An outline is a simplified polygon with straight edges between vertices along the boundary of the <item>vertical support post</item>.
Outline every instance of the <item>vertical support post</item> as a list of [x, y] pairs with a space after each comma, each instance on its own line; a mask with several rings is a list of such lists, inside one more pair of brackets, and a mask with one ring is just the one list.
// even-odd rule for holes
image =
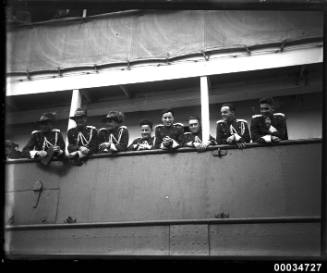
[[202, 76], [200, 79], [200, 83], [201, 101], [201, 117], [202, 137], [202, 141], [208, 141], [209, 139], [210, 131], [209, 102], [209, 94], [208, 81], [207, 76]]
[[[76, 90], [73, 90], [72, 94], [71, 105], [70, 110], [69, 117], [73, 116], [77, 108], [80, 108], [82, 105], [82, 97], [80, 92], [77, 88]], [[68, 122], [67, 133], [69, 129], [74, 127], [76, 124], [74, 120], [70, 119], [69, 120]], [[66, 134], [66, 140], [65, 138], [66, 146], [66, 150], [65, 152], [67, 156], [68, 154], [68, 149], [67, 151], [68, 143], [68, 138]]]

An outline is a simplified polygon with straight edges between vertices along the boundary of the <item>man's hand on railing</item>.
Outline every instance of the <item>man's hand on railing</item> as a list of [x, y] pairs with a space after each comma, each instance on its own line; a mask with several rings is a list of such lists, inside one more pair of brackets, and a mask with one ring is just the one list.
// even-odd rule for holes
[[246, 146], [246, 144], [242, 142], [237, 142], [236, 145], [239, 149], [244, 149]]
[[279, 137], [275, 136], [271, 136], [271, 140], [273, 143], [277, 143], [281, 141], [281, 139]]
[[37, 156], [41, 158], [45, 158], [47, 156], [47, 152], [42, 150], [43, 151], [38, 151], [37, 154]]
[[101, 151], [105, 151], [104, 150], [109, 148], [110, 147], [110, 143], [108, 142], [103, 142], [105, 143], [101, 143], [99, 146], [99, 150]]
[[232, 144], [235, 138], [234, 135], [232, 135], [226, 139], [226, 141], [228, 144]]
[[165, 147], [170, 147], [168, 146], [172, 145], [173, 141], [170, 137], [167, 136], [163, 138], [163, 142], [162, 142]]
[[207, 143], [194, 143], [194, 147], [196, 148], [197, 152], [204, 152], [206, 149], [208, 145]]
[[81, 145], [80, 150], [83, 154], [87, 155], [90, 151], [87, 147], [82, 146]]

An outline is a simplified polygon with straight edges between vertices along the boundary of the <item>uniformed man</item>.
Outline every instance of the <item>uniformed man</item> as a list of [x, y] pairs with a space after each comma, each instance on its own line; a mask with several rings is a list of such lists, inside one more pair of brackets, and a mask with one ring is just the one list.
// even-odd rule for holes
[[97, 151], [97, 129], [93, 126], [87, 125], [87, 111], [79, 107], [75, 112], [73, 117], [69, 117], [76, 122], [76, 127], [69, 129], [67, 133], [68, 139], [68, 146], [67, 148], [69, 153], [68, 156], [71, 159], [78, 165], [86, 161], [89, 156]]
[[151, 121], [147, 120], [143, 120], [139, 123], [141, 130], [141, 137], [135, 139], [132, 143], [128, 148], [128, 150], [135, 151], [146, 150], [150, 150], [153, 148], [154, 144], [154, 137], [152, 136], [153, 124]]
[[119, 125], [124, 122], [124, 113], [117, 111], [110, 111], [103, 119], [106, 125], [106, 128], [101, 128], [98, 133], [99, 152], [108, 153], [112, 153], [126, 151], [129, 139], [129, 135], [128, 130], [126, 126]]
[[161, 116], [162, 124], [158, 124], [155, 128], [155, 148], [158, 149], [169, 150], [173, 150], [178, 148], [182, 146], [183, 139], [184, 127], [182, 123], [174, 123], [174, 114], [173, 110], [169, 109], [162, 111]]
[[22, 152], [16, 149], [19, 145], [8, 139], [6, 140], [5, 141], [5, 147], [6, 159], [16, 159], [21, 158], [23, 157]]
[[261, 114], [253, 115], [251, 122], [251, 132], [253, 141], [260, 143], [277, 143], [282, 140], [287, 140], [288, 136], [286, 124], [286, 119], [285, 114], [281, 113], [274, 113], [274, 109], [273, 102], [272, 98], [263, 98], [259, 100]]
[[190, 131], [188, 132], [184, 132], [183, 139], [183, 146], [186, 147], [192, 147], [197, 149], [197, 151], [205, 151], [208, 146], [211, 145], [215, 145], [216, 143], [215, 139], [214, 139], [210, 134], [209, 139], [210, 140], [204, 141], [201, 140], [202, 136], [201, 124], [199, 118], [194, 116], [190, 116], [188, 120], [188, 126]]
[[41, 129], [33, 131], [30, 139], [26, 145], [23, 149], [23, 152], [33, 159], [37, 159], [44, 165], [48, 165], [51, 159], [60, 158], [64, 157], [65, 144], [63, 136], [59, 129], [54, 128], [55, 117], [56, 113], [43, 113], [37, 123]]
[[249, 127], [247, 121], [243, 119], [236, 119], [235, 113], [235, 109], [234, 105], [228, 103], [221, 106], [220, 112], [222, 119], [217, 121], [216, 130], [216, 139], [218, 144], [233, 144], [237, 145], [237, 147], [241, 149], [245, 147], [245, 143], [250, 143], [250, 138]]

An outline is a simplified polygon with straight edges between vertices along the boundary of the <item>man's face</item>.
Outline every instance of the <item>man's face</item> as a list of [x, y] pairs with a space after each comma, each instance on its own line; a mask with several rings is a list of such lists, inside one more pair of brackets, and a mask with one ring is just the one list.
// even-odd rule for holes
[[168, 113], [164, 113], [162, 116], [162, 119], [163, 125], [169, 127], [173, 124], [174, 120], [174, 118], [171, 112], [166, 112]]
[[119, 123], [116, 121], [111, 119], [107, 119], [106, 124], [107, 129], [112, 130], [116, 129], [117, 127], [118, 129]]
[[49, 121], [45, 121], [41, 123], [40, 124], [40, 130], [43, 132], [48, 132], [52, 130], [53, 128], [53, 123]]
[[193, 119], [189, 120], [189, 127], [190, 131], [194, 134], [198, 133], [200, 130], [200, 124], [198, 120], [196, 119]]
[[235, 115], [235, 113], [229, 109], [229, 106], [223, 106], [220, 111], [222, 119], [225, 121], [230, 121], [234, 119]]
[[77, 126], [80, 127], [82, 127], [86, 125], [87, 121], [87, 117], [86, 116], [82, 116], [80, 117], [76, 117], [75, 121]]
[[152, 129], [151, 128], [149, 125], [142, 125], [141, 128], [141, 137], [144, 139], [150, 138], [151, 136]]
[[261, 105], [260, 103], [260, 111], [263, 116], [267, 116], [272, 115], [274, 110], [272, 106], [271, 105], [266, 103], [262, 103]]

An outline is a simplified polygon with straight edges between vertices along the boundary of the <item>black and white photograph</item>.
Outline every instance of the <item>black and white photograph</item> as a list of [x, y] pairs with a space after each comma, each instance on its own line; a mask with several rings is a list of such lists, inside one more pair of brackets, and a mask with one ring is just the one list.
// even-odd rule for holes
[[[324, 261], [327, 257], [326, 173], [323, 168], [325, 144], [326, 65], [324, 60], [327, 10], [322, 1], [297, 1], [283, 5], [280, 1], [205, 1], [198, 7], [191, 1], [137, 1], [51, 1], [11, 0], [5, 4], [4, 146], [4, 258], [11, 261], [28, 260], [140, 259], [235, 260], [274, 260], [272, 271], [309, 271], [322, 272]], [[304, 263], [282, 262], [294, 259]]]

